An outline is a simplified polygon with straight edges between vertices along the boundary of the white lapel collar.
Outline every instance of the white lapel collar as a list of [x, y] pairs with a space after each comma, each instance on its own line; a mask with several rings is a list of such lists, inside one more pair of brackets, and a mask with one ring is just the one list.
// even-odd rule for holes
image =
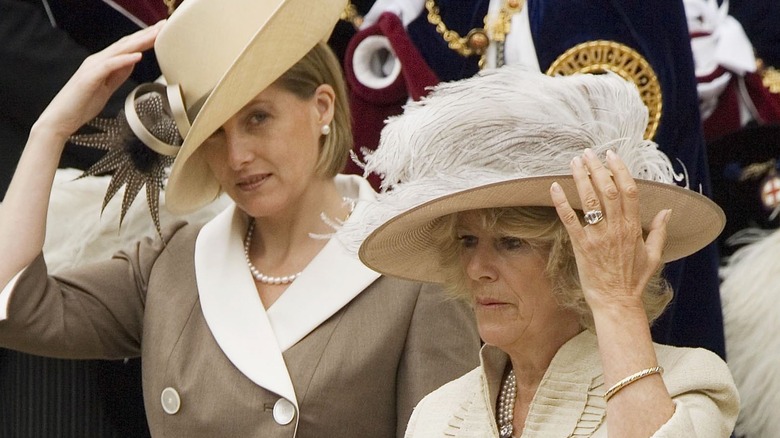
[[[326, 245], [309, 264], [302, 273], [267, 311], [268, 317], [276, 335], [280, 351], [285, 351], [295, 344], [343, 307], [381, 275], [364, 266], [354, 254], [350, 253], [338, 239], [330, 239]], [[365, 179], [354, 176], [338, 175], [335, 180], [342, 195], [359, 200], [372, 200], [376, 197], [374, 191]], [[348, 221], [361, 221], [363, 209], [359, 201]]]
[[297, 402], [293, 386], [275, 335], [243, 256], [243, 233], [247, 225], [246, 217], [232, 205], [202, 227], [197, 239], [195, 251], [195, 272], [203, 314], [209, 328], [221, 349], [237, 369], [258, 385], [287, 399], [297, 406]]
[[[266, 313], [243, 257], [243, 235], [247, 226], [247, 217], [233, 204], [205, 225], [201, 230], [196, 241], [195, 262], [196, 278], [204, 317], [219, 346], [236, 368], [258, 385], [287, 398], [297, 406], [296, 396], [282, 353], [309, 333], [340, 309], [380, 276], [365, 266], [336, 240], [332, 238], [303, 272]], [[375, 199], [375, 194], [368, 182], [358, 176], [336, 176], [336, 183], [343, 195], [360, 200]], [[362, 209], [359, 202], [349, 220], [360, 220]]]

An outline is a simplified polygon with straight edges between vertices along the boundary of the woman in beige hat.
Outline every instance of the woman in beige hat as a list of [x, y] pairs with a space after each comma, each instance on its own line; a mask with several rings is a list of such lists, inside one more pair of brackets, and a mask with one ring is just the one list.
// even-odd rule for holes
[[[345, 4], [335, 0], [220, 1], [188, 0], [165, 23], [127, 37], [88, 59], [36, 122], [0, 212], [0, 345], [35, 354], [75, 358], [142, 357], [145, 407], [153, 436], [208, 437], [394, 437], [402, 435], [413, 406], [429, 391], [476, 366], [479, 341], [468, 308], [445, 298], [439, 288], [383, 276], [367, 268], [337, 240], [329, 238], [340, 225], [362, 220], [362, 207], [376, 196], [362, 177], [337, 175], [351, 149], [349, 115], [338, 62], [324, 43]], [[166, 84], [144, 84], [126, 101], [124, 119], [94, 122], [102, 132], [75, 140], [110, 148], [106, 159], [90, 174], [115, 168], [107, 199], [125, 182], [125, 200], [145, 184], [149, 206], [157, 223], [157, 196], [167, 165], [173, 163], [165, 192], [165, 206], [177, 213], [191, 212], [225, 192], [235, 203], [202, 227], [177, 222], [158, 229], [162, 239], [147, 239], [115, 255], [111, 260], [49, 276], [41, 251], [46, 227], [47, 203], [57, 162], [67, 139], [98, 112], [108, 97], [127, 76], [141, 53], [154, 46]]]
[[360, 259], [377, 271], [409, 279], [443, 284], [473, 307], [484, 345], [479, 368], [429, 394], [414, 410], [406, 437], [729, 437], [738, 411], [738, 397], [727, 367], [719, 357], [706, 350], [669, 347], [652, 343], [649, 326], [673, 297], [660, 275], [662, 263], [689, 255], [715, 239], [725, 222], [721, 209], [700, 194], [675, 185], [670, 161], [651, 141], [642, 140], [648, 115], [635, 86], [614, 74], [551, 77], [506, 66], [471, 79], [438, 86], [430, 96], [387, 123], [378, 149], [366, 159], [366, 169], [384, 175], [385, 193], [368, 207], [361, 224], [349, 224], [340, 231], [345, 242], [361, 242]]

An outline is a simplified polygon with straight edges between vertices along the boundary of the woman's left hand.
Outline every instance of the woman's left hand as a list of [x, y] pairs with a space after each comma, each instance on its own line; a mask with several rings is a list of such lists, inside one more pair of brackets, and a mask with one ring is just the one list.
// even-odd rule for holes
[[604, 218], [592, 224], [581, 225], [579, 213], [572, 208], [560, 186], [555, 182], [551, 188], [551, 195], [557, 211], [570, 236], [578, 268], [581, 284], [585, 298], [594, 313], [601, 309], [643, 308], [642, 294], [650, 279], [660, 267], [666, 238], [666, 225], [671, 214], [670, 210], [661, 210], [651, 222], [646, 238], [643, 235], [638, 187], [622, 160], [613, 152], [607, 152], [606, 168], [590, 149], [586, 149], [582, 158], [576, 157], [571, 164], [572, 172], [584, 212], [600, 211]]

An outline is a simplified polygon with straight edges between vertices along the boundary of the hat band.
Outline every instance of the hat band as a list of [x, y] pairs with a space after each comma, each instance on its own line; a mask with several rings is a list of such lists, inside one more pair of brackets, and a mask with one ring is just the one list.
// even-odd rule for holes
[[186, 138], [191, 126], [184, 101], [181, 88], [179, 84], [169, 84], [166, 88], [169, 108], [182, 138]]
[[[169, 156], [176, 156], [181, 147], [169, 144], [159, 139], [148, 130], [141, 120], [136, 110], [135, 103], [136, 99], [145, 94], [152, 93], [157, 93], [162, 96], [179, 95], [178, 103], [174, 98], [174, 106], [170, 104], [169, 99], [162, 99], [169, 102], [166, 109], [169, 109], [180, 132], [184, 129], [185, 133], [189, 128], [190, 124], [185, 112], [183, 112], [184, 105], [180, 93], [170, 93], [163, 84], [155, 83], [145, 83], [136, 87], [126, 98], [124, 107], [126, 120], [131, 129], [138, 139], [148, 146], [149, 148], [162, 155]], [[186, 124], [180, 124], [180, 119], [186, 120]], [[178, 88], [178, 84], [173, 87]]]

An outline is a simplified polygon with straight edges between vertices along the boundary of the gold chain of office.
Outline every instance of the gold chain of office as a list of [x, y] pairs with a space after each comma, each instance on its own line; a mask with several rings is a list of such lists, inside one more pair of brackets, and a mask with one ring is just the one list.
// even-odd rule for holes
[[471, 29], [466, 36], [462, 36], [455, 31], [448, 28], [442, 20], [439, 9], [434, 0], [426, 0], [425, 5], [427, 12], [427, 18], [430, 24], [434, 25], [436, 30], [443, 38], [450, 48], [462, 56], [467, 57], [474, 55], [478, 55], [482, 57], [480, 64], [484, 64], [484, 56], [491, 41], [503, 42], [511, 27], [511, 19], [513, 15], [521, 10], [526, 0], [505, 0], [492, 26], [488, 25], [488, 15], [485, 16], [485, 27]]

